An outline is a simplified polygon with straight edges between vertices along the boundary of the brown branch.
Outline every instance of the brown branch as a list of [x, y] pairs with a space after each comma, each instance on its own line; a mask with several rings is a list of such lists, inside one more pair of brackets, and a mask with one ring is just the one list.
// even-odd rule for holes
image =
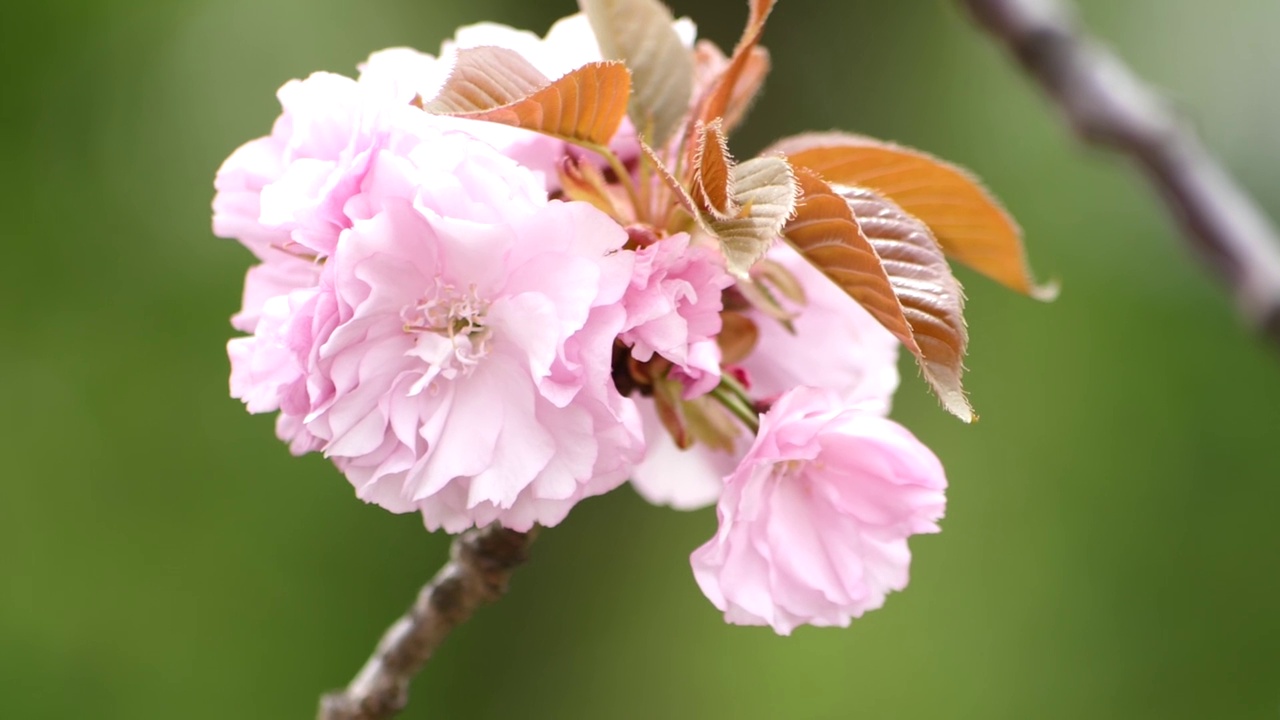
[[452, 544], [450, 560], [420, 592], [409, 612], [394, 623], [381, 639], [373, 655], [346, 689], [325, 695], [321, 701], [317, 720], [379, 720], [392, 717], [406, 706], [410, 682], [453, 629], [463, 623], [483, 604], [495, 601], [505, 593], [512, 571], [527, 560], [529, 547], [537, 533], [520, 533], [495, 525], [482, 529], [473, 529], [458, 536]]
[[1187, 126], [1172, 113], [1166, 103], [1113, 54], [1081, 32], [1069, 7], [1059, 0], [960, 0], [980, 25], [1010, 48], [1025, 70], [1038, 81], [1082, 141], [1128, 155], [1140, 165], [1182, 227], [1192, 247], [1232, 290], [1240, 312], [1253, 325], [1274, 340], [1280, 340], [1280, 239], [1273, 224]]

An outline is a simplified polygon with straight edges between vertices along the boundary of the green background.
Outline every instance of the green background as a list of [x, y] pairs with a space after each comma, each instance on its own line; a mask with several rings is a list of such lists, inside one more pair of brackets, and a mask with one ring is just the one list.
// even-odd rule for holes
[[[540, 540], [509, 595], [451, 638], [416, 685], [407, 718], [1268, 718], [1280, 716], [1280, 452], [1280, 356], [1241, 327], [1230, 303], [1187, 253], [1154, 198], [1122, 161], [1079, 150], [1025, 79], [945, 0], [782, 0], [766, 36], [777, 66], [760, 105], [734, 144], [742, 156], [782, 134], [841, 126], [927, 149], [977, 171], [1022, 221], [1037, 272], [1063, 280], [1061, 300], [1042, 306], [964, 271], [973, 341], [967, 383], [983, 421], [968, 428], [941, 412], [909, 364], [894, 414], [934, 448], [950, 471], [950, 505], [943, 534], [916, 540], [912, 587], [847, 630], [802, 629], [790, 638], [724, 624], [692, 583], [686, 555], [714, 531], [713, 511], [682, 514], [646, 505], [627, 489], [587, 502]], [[574, 6], [567, 0], [221, 0], [65, 2], [8, 4], [0, 13], [0, 249], [0, 716], [7, 718], [311, 718], [319, 692], [347, 682], [384, 628], [443, 559], [447, 539], [355, 499], [349, 485], [320, 457], [293, 459], [274, 437], [271, 417], [247, 415], [227, 394], [225, 344], [250, 254], [209, 232], [212, 173], [235, 146], [270, 130], [278, 85], [318, 69], [348, 72], [373, 49], [406, 43], [430, 51], [458, 25], [488, 19], [541, 31]], [[1273, 41], [1280, 8], [1273, 0], [1090, 0], [1084, 18], [1180, 106], [1269, 211], [1280, 215], [1280, 52]], [[745, 2], [676, 2], [723, 46], [737, 38]]]

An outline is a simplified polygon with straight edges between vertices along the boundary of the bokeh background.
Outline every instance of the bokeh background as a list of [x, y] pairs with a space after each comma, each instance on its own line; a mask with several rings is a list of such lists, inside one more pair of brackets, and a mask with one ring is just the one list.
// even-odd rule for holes
[[[713, 511], [682, 514], [645, 505], [628, 489], [586, 503], [540, 541], [509, 596], [452, 637], [416, 685], [407, 718], [1268, 718], [1280, 716], [1280, 356], [1239, 325], [1230, 303], [1182, 248], [1156, 202], [1123, 162], [1079, 150], [1025, 79], [946, 0], [782, 0], [765, 37], [777, 64], [763, 100], [734, 145], [743, 156], [782, 134], [841, 126], [920, 147], [974, 168], [1024, 223], [1037, 272], [1063, 280], [1061, 300], [1042, 306], [965, 272], [973, 340], [967, 383], [983, 421], [967, 428], [941, 411], [908, 363], [895, 414], [943, 457], [953, 486], [943, 534], [916, 539], [912, 587], [846, 631], [802, 629], [790, 638], [724, 624], [692, 583], [686, 555], [714, 531]], [[318, 69], [348, 72], [372, 50], [399, 44], [433, 50], [458, 25], [490, 18], [541, 32], [573, 3], [514, 0], [67, 0], [7, 5], [0, 13], [0, 602], [0, 715], [6, 718], [311, 718], [319, 692], [345, 683], [445, 554], [447, 539], [356, 500], [348, 484], [318, 456], [295, 460], [273, 436], [271, 417], [250, 417], [227, 395], [225, 346], [250, 254], [209, 232], [212, 173], [235, 146], [270, 130], [278, 85]], [[1083, 17], [1180, 106], [1273, 215], [1280, 215], [1280, 52], [1273, 41], [1280, 8], [1273, 0], [1088, 0]], [[676, 0], [710, 38], [732, 46], [746, 11], [739, 0]]]

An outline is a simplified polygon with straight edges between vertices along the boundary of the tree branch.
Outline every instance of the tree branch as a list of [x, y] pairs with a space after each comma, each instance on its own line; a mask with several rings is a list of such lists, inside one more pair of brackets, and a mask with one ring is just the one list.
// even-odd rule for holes
[[1115, 150], [1136, 160], [1181, 225], [1193, 249], [1228, 284], [1245, 319], [1273, 340], [1280, 341], [1280, 239], [1273, 224], [1187, 126], [1172, 113], [1167, 104], [1112, 53], [1080, 32], [1071, 9], [1061, 0], [961, 0], [978, 23], [1010, 49], [1022, 66], [1052, 98], [1077, 135], [1086, 143]]
[[347, 688], [325, 695], [321, 701], [317, 720], [379, 720], [396, 715], [407, 704], [409, 683], [453, 629], [467, 620], [483, 604], [495, 601], [504, 594], [514, 569], [525, 562], [537, 529], [528, 533], [512, 531], [495, 524], [483, 529], [472, 529], [458, 536], [451, 546], [450, 560], [421, 591], [406, 615], [397, 620], [383, 636], [374, 653]]

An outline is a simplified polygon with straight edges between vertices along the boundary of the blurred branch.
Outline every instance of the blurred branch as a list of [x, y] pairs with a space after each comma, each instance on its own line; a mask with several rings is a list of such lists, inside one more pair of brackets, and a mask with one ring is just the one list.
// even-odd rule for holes
[[1126, 154], [1138, 162], [1181, 225], [1191, 245], [1231, 288], [1240, 311], [1255, 328], [1280, 342], [1280, 239], [1273, 224], [1183, 121], [1179, 120], [1164, 101], [1113, 54], [1080, 31], [1071, 8], [1061, 0], [961, 0], [978, 23], [996, 38], [1006, 44], [1024, 68], [1053, 99], [1078, 136], [1087, 143]]
[[318, 720], [379, 720], [392, 717], [406, 706], [410, 682], [452, 630], [467, 620], [483, 604], [495, 601], [505, 594], [512, 571], [527, 560], [529, 547], [537, 531], [524, 533], [509, 530], [495, 524], [483, 529], [469, 530], [456, 538], [451, 546], [450, 560], [421, 591], [407, 614], [396, 621], [381, 639], [374, 653], [347, 688], [325, 695], [321, 701]]

